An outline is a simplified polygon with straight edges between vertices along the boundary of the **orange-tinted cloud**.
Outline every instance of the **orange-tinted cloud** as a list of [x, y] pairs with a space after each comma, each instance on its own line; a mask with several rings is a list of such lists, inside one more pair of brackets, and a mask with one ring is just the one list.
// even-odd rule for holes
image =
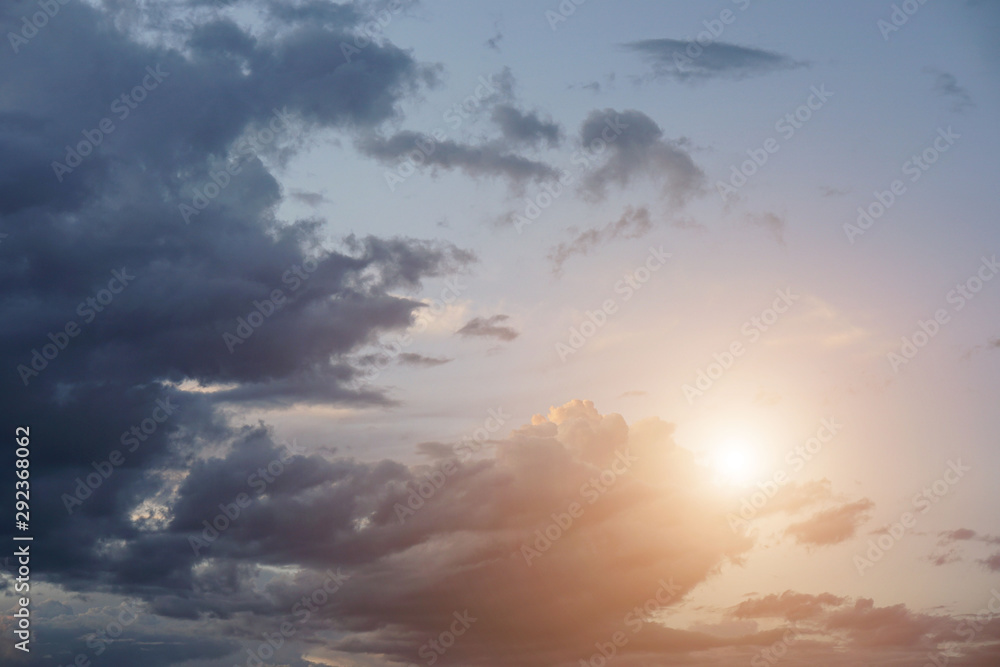
[[804, 521], [793, 524], [786, 529], [786, 534], [794, 538], [797, 543], [812, 546], [820, 546], [836, 544], [853, 537], [860, 526], [868, 519], [874, 504], [870, 499], [863, 499], [819, 512]]

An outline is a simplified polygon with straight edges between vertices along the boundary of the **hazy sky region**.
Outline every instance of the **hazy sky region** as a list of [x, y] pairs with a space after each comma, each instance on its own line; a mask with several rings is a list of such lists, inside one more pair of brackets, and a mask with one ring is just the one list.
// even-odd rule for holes
[[446, 2], [407, 0], [9, 0], [0, 10], [0, 385], [4, 399], [0, 518], [0, 664], [56, 667], [690, 666], [995, 666], [1000, 664], [1000, 317], [1000, 201], [992, 185], [1000, 146], [1000, 4], [988, 0], [621, 2], [589, 0]]

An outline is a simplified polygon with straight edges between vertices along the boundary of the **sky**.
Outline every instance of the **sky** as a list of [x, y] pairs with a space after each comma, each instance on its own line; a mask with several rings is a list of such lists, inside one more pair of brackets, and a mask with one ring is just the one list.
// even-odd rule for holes
[[999, 203], [989, 183], [1000, 148], [1000, 7], [986, 0], [812, 3], [748, 0], [698, 2], [314, 0], [11, 0], [0, 9], [0, 389], [6, 446], [0, 454], [0, 663], [31, 666], [268, 667], [765, 665], [982, 666], [1000, 665], [1000, 447]]

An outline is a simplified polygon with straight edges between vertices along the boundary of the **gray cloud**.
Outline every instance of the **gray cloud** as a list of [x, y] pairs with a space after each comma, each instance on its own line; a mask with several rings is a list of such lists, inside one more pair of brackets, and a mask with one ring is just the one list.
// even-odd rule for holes
[[603, 226], [594, 228], [581, 232], [571, 241], [560, 243], [549, 251], [548, 258], [552, 264], [553, 274], [561, 275], [565, 262], [575, 255], [586, 255], [593, 249], [619, 238], [633, 239], [643, 236], [653, 227], [647, 207], [635, 209], [629, 206], [618, 220], [610, 222]]
[[[550, 165], [509, 152], [504, 146], [496, 144], [471, 145], [448, 139], [437, 141], [430, 136], [410, 131], [403, 131], [388, 137], [370, 136], [361, 140], [356, 144], [361, 152], [387, 165], [396, 166], [410, 154], [415, 152], [420, 153], [420, 158], [412, 160], [420, 168], [430, 168], [433, 173], [439, 170], [459, 170], [474, 178], [491, 177], [501, 177], [518, 186], [531, 182], [551, 181], [558, 177], [557, 171]], [[432, 146], [434, 151], [420, 150], [418, 146]]]
[[[4, 426], [45, 424], [47, 445], [32, 456], [34, 537], [47, 547], [32, 558], [33, 574], [70, 592], [135, 593], [176, 615], [231, 611], [221, 602], [191, 603], [194, 559], [184, 522], [214, 517], [197, 488], [177, 484], [189, 472], [224, 491], [239, 487], [251, 462], [267, 466], [279, 449], [264, 435], [245, 432], [229, 423], [225, 410], [250, 406], [278, 407], [306, 403], [371, 405], [388, 402], [381, 389], [351, 390], [356, 373], [346, 360], [385, 333], [408, 328], [423, 305], [417, 297], [424, 279], [451, 274], [473, 261], [473, 255], [448, 243], [368, 236], [337, 239], [324, 220], [279, 220], [275, 212], [283, 200], [278, 180], [261, 158], [300, 147], [301, 138], [318, 129], [367, 134], [398, 115], [399, 103], [434, 81], [436, 71], [384, 39], [347, 62], [339, 46], [357, 31], [355, 6], [297, 5], [293, 15], [263, 13], [265, 29], [255, 37], [231, 21], [195, 13], [174, 47], [134, 38], [88, 3], [70, 3], [15, 57], [0, 61], [0, 87], [7, 92], [0, 121], [0, 234], [5, 234], [0, 272], [0, 391], [5, 397]], [[164, 632], [156, 661], [145, 647], [126, 654], [124, 642], [114, 650], [114, 664], [167, 664], [220, 657], [236, 644], [190, 636], [182, 644]], [[179, 209], [231, 162], [241, 168], [188, 223]], [[94, 135], [104, 117], [113, 125], [72, 171], [57, 178], [51, 165]], [[149, 67], [163, 73], [157, 86], [124, 114], [109, 105], [149, 77]], [[260, 155], [239, 150], [274, 119], [276, 109], [286, 118]], [[87, 311], [79, 306], [107, 290], [113, 270], [135, 277], [108, 302]], [[117, 449], [125, 461], [95, 488], [80, 484]], [[20, 30], [25, 3], [0, 6], [1, 32]], [[225, 470], [202, 463], [207, 451], [235, 451]], [[166, 419], [140, 436], [159, 402], [173, 406]], [[0, 536], [10, 540], [13, 505], [0, 507]], [[60, 341], [58, 355], [41, 356], [51, 334]], [[13, 471], [13, 450], [0, 451], [0, 465]], [[213, 392], [180, 390], [183, 382], [219, 388]], [[237, 335], [241, 341], [228, 350], [224, 334]], [[66, 506], [69, 494], [84, 496], [80, 504]], [[62, 333], [71, 322], [78, 327], [72, 338]], [[277, 290], [285, 298], [280, 306], [271, 301]], [[255, 557], [249, 548], [235, 560]], [[237, 594], [226, 604], [245, 604]]]
[[941, 96], [952, 100], [952, 110], [956, 112], [961, 112], [976, 106], [971, 96], [965, 88], [959, 84], [957, 78], [952, 74], [930, 67], [925, 67], [922, 71], [934, 77], [933, 89], [935, 93]]
[[[604, 197], [609, 186], [614, 185], [625, 188], [641, 175], [658, 184], [663, 194], [675, 205], [681, 205], [703, 188], [704, 173], [695, 163], [685, 148], [687, 143], [682, 140], [666, 140], [662, 129], [648, 116], [637, 110], [618, 111], [611, 108], [591, 111], [580, 128], [580, 143], [593, 154], [599, 165], [586, 174], [582, 183], [583, 191], [596, 198]], [[603, 146], [608, 157], [601, 159], [599, 146]]]
[[523, 145], [535, 147], [544, 142], [549, 148], [558, 146], [562, 139], [562, 130], [558, 124], [550, 120], [542, 120], [536, 112], [524, 112], [509, 104], [499, 104], [494, 107], [492, 119], [500, 128], [504, 138], [512, 145]]
[[508, 315], [502, 314], [497, 314], [487, 318], [479, 317], [474, 318], [465, 324], [457, 333], [464, 336], [487, 337], [492, 337], [504, 341], [511, 341], [518, 337], [519, 332], [509, 326], [500, 324], [510, 319]]
[[663, 38], [637, 41], [625, 44], [625, 48], [641, 55], [652, 68], [652, 78], [667, 78], [682, 82], [696, 82], [716, 78], [742, 79], [751, 76], [805, 66], [786, 55], [765, 50], [722, 42], [712, 42], [703, 46], [697, 42]]
[[416, 353], [404, 352], [399, 355], [399, 364], [404, 365], [422, 367], [433, 367], [449, 363], [452, 359], [441, 357], [433, 357], [422, 355]]

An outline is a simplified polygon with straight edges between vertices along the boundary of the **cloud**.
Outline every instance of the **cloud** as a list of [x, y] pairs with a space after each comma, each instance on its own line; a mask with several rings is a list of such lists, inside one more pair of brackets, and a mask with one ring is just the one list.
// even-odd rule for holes
[[939, 535], [938, 545], [946, 545], [958, 541], [963, 541], [976, 539], [977, 535], [976, 531], [966, 528], [962, 528], [953, 530], [941, 532]]
[[635, 239], [645, 235], [652, 227], [648, 209], [644, 206], [637, 209], [628, 206], [625, 211], [617, 221], [610, 222], [601, 227], [592, 228], [578, 234], [573, 240], [561, 243], [550, 250], [548, 257], [552, 264], [552, 270], [555, 275], [560, 275], [566, 261], [575, 255], [586, 255], [594, 248], [605, 244], [617, 238]]
[[748, 214], [747, 219], [750, 224], [763, 228], [771, 234], [780, 245], [785, 246], [784, 233], [786, 226], [786, 221], [783, 217], [771, 212], [765, 212], [758, 214]]
[[[448, 653], [448, 660], [463, 663], [485, 660], [494, 664], [561, 664], [593, 650], [593, 637], [612, 633], [635, 605], [653, 597], [664, 580], [677, 588], [663, 602], [673, 606], [721, 560], [750, 546], [728, 528], [722, 502], [706, 508], [707, 477], [698, 469], [689, 453], [671, 444], [671, 427], [655, 419], [629, 428], [619, 415], [600, 415], [589, 401], [573, 401], [536, 417], [497, 441], [495, 458], [479, 461], [453, 461], [410, 470], [393, 463], [292, 463], [274, 485], [268, 503], [256, 505], [212, 547], [213, 558], [237, 557], [257, 535], [268, 535], [265, 548], [273, 562], [349, 563], [353, 574], [343, 590], [319, 613], [325, 623], [352, 630], [352, 636], [333, 642], [333, 650], [349, 654], [385, 654], [397, 661], [412, 660], [423, 642], [449, 625], [454, 611], [467, 611], [477, 622]], [[218, 490], [221, 471], [233, 469], [232, 480], [239, 480], [274, 452], [261, 452], [196, 468], [180, 496], [199, 494], [197, 507], [184, 508], [185, 526], [195, 527], [197, 517], [238, 488]], [[694, 633], [653, 627], [645, 631], [657, 652], [720, 645], [716, 640]], [[452, 471], [421, 508], [401, 514], [417, 481]], [[538, 538], [557, 514], [571, 511], [578, 516], [550, 546]], [[582, 573], [596, 569], [624, 573], [629, 574], [580, 586]], [[655, 535], [637, 532], [634, 527], [653, 523], [671, 528]], [[276, 585], [267, 588], [282, 599], [295, 599]], [[546, 581], [546, 596], [536, 596], [538, 581]], [[593, 489], [589, 480], [612, 468], [604, 476]], [[361, 515], [369, 518], [361, 527], [355, 521]], [[584, 511], [568, 510], [576, 502]]]
[[[145, 601], [179, 616], [193, 609], [248, 605], [237, 595], [224, 603], [186, 602], [200, 575], [192, 569], [197, 561], [180, 527], [214, 517], [224, 492], [245, 486], [250, 463], [268, 465], [279, 449], [231, 424], [228, 416], [249, 406], [280, 407], [308, 403], [374, 405], [389, 402], [380, 387], [354, 391], [348, 358], [386, 333], [405, 330], [424, 306], [419, 296], [424, 280], [461, 271], [474, 257], [453, 244], [400, 237], [337, 237], [322, 219], [286, 220], [277, 217], [283, 192], [272, 168], [284, 151], [295, 152], [312, 132], [366, 133], [399, 116], [399, 105], [431, 84], [437, 71], [386, 40], [371, 44], [349, 64], [338, 46], [358, 30], [351, 11], [323, 3], [323, 20], [261, 14], [260, 32], [252, 34], [230, 21], [196, 13], [176, 45], [131, 36], [91, 3], [68, 3], [22, 52], [0, 64], [0, 86], [8, 91], [0, 117], [0, 224], [6, 259], [0, 266], [5, 291], [0, 301], [0, 388], [7, 400], [4, 423], [44, 424], [48, 444], [32, 457], [32, 484], [40, 490], [32, 536], [47, 546], [31, 562], [49, 586], [80, 593], [142, 592]], [[115, 644], [116, 664], [165, 664], [219, 657], [236, 648], [233, 642], [194, 633], [182, 639], [165, 632], [157, 661]], [[19, 29], [23, 7], [4, 5], [0, 12], [2, 32]], [[196, 479], [217, 487], [215, 511], [191, 485]], [[65, 634], [66, 651], [78, 651], [88, 627]], [[83, 482], [97, 465], [113, 470], [94, 489]], [[143, 99], [111, 105], [146, 80]], [[200, 462], [230, 448], [237, 453], [215, 467]], [[287, 476], [307, 484], [311, 475], [296, 462]], [[194, 208], [195, 195], [218, 185], [217, 196]], [[74, 163], [70, 173], [54, 173], [52, 161]], [[0, 464], [13, 471], [13, 450], [2, 451]], [[180, 386], [221, 386], [214, 392], [180, 390]], [[67, 160], [67, 145], [80, 148], [81, 161]], [[5, 526], [13, 526], [12, 506], [3, 506]], [[49, 354], [50, 332], [59, 342], [58, 355]], [[247, 547], [231, 563], [255, 557]], [[197, 211], [185, 221], [182, 205]], [[121, 465], [107, 462], [117, 451]]]
[[[459, 170], [474, 178], [501, 177], [518, 186], [531, 182], [544, 182], [558, 178], [558, 172], [550, 165], [509, 152], [504, 146], [489, 143], [480, 145], [467, 144], [448, 139], [437, 141], [431, 136], [409, 131], [403, 131], [388, 137], [370, 136], [358, 141], [357, 146], [362, 153], [390, 166], [396, 166], [405, 159], [411, 159], [420, 168], [430, 168], [433, 175], [439, 170]], [[434, 150], [422, 150], [419, 146], [430, 146]], [[412, 155], [421, 156], [415, 159]]]
[[594, 155], [606, 151], [608, 156], [602, 161], [595, 157], [599, 164], [585, 175], [582, 185], [585, 192], [595, 198], [603, 198], [609, 185], [625, 188], [641, 175], [658, 184], [663, 194], [675, 205], [680, 205], [703, 188], [704, 174], [685, 149], [686, 142], [682, 140], [671, 141], [663, 139], [663, 131], [650, 117], [637, 110], [618, 111], [608, 108], [591, 111], [580, 128], [580, 143]]
[[863, 499], [819, 512], [806, 520], [792, 524], [786, 530], [786, 534], [794, 538], [797, 543], [810, 546], [824, 546], [840, 543], [854, 536], [858, 527], [867, 521], [874, 504], [870, 499]]
[[291, 192], [291, 197], [311, 207], [316, 207], [325, 202], [329, 201], [326, 197], [318, 193], [295, 190]]
[[[79, 564], [96, 576], [89, 595], [110, 597], [110, 591], [141, 596], [142, 615], [113, 655], [123, 664], [134, 664], [147, 644], [168, 646], [152, 664], [167, 665], [198, 658], [242, 661], [282, 622], [293, 623], [297, 635], [282, 646], [281, 664], [297, 665], [306, 654], [362, 665], [371, 660], [419, 661], [429, 639], [451, 626], [456, 613], [476, 620], [444, 655], [443, 664], [524, 665], [571, 665], [594, 652], [594, 642], [624, 630], [630, 639], [615, 658], [627, 666], [685, 655], [692, 665], [714, 661], [745, 662], [783, 637], [784, 629], [755, 631], [752, 623], [697, 624], [688, 629], [672, 628], [657, 612], [687, 607], [689, 593], [751, 550], [754, 541], [733, 533], [726, 518], [732, 507], [691, 452], [675, 445], [672, 425], [655, 418], [629, 424], [618, 414], [600, 414], [591, 401], [574, 400], [495, 433], [493, 455], [469, 459], [451, 444], [422, 443], [430, 463], [410, 466], [389, 460], [363, 461], [294, 451], [274, 442], [270, 429], [251, 425], [233, 433], [217, 454], [174, 463], [178, 482], [168, 483], [167, 521], [126, 535]], [[891, 649], [908, 664], [958, 635], [956, 620], [824, 593], [813, 595], [790, 591], [742, 601], [726, 614], [735, 619], [783, 619], [794, 624], [801, 639], [790, 642], [787, 665], [816, 664], [816, 651], [844, 656], [839, 667], [854, 664], [872, 648]], [[86, 627], [102, 627], [100, 622], [70, 624], [65, 613], [66, 635], [46, 639], [54, 658], [70, 663]], [[342, 570], [347, 579], [303, 620], [291, 610], [320, 587], [325, 572]], [[251, 499], [196, 556], [190, 543], [242, 493]], [[962, 646], [967, 652], [982, 648], [979, 642]]]
[[816, 617], [826, 608], [839, 606], [845, 602], [846, 598], [835, 596], [828, 593], [812, 595], [786, 591], [780, 595], [772, 594], [764, 597], [745, 601], [736, 606], [730, 613], [737, 618], [783, 618], [789, 621], [796, 621]]
[[986, 558], [979, 561], [988, 571], [995, 572], [1000, 572], [1000, 552], [997, 552]]
[[771, 51], [721, 42], [714, 42], [703, 45], [697, 42], [663, 38], [637, 41], [625, 44], [625, 48], [642, 56], [652, 69], [651, 77], [655, 79], [666, 78], [681, 82], [698, 82], [714, 78], [742, 79], [747, 77], [806, 66], [786, 55]]
[[[720, 563], [750, 548], [751, 541], [733, 534], [725, 520], [726, 504], [713, 498], [707, 474], [671, 440], [672, 426], [655, 419], [628, 426], [620, 415], [600, 415], [590, 401], [571, 401], [518, 427], [508, 421], [506, 434], [496, 433], [496, 456], [479, 460], [449, 456], [445, 447], [423, 446], [435, 455], [431, 464], [409, 467], [389, 460], [365, 462], [295, 452], [275, 443], [268, 428], [247, 426], [231, 436], [217, 455], [175, 462], [172, 475], [163, 476], [166, 521], [123, 535], [111, 551], [80, 544], [69, 557], [88, 573], [94, 587], [142, 596], [149, 612], [167, 623], [200, 622], [230, 644], [256, 645], [254, 628], [269, 628], [291, 617], [290, 612], [327, 569], [344, 568], [351, 578], [297, 629], [297, 638], [350, 656], [385, 655], [397, 661], [411, 660], [427, 639], [449, 626], [456, 611], [476, 618], [474, 629], [449, 651], [448, 661], [540, 665], [573, 662], [577, 653], [592, 651], [593, 639], [617, 631], [634, 607], [652, 599], [655, 607], [679, 605], [688, 591], [717, 571]], [[733, 641], [657, 626], [648, 611], [633, 617], [649, 627], [636, 650], [669, 653], [723, 646]], [[206, 539], [205, 528], [243, 493], [250, 499], [216, 536]], [[410, 499], [419, 483], [442, 479], [422, 504]], [[570, 516], [572, 522], [546, 543], [554, 514]], [[622, 574], [595, 582], [584, 573], [597, 570]], [[263, 563], [276, 570], [267, 580], [252, 572]], [[645, 524], [670, 527], [654, 534], [635, 529]], [[141, 501], [154, 491], [146, 485], [132, 502]], [[538, 597], [538, 581], [546, 582], [547, 595]], [[204, 652], [219, 651], [218, 642]]]
[[399, 363], [403, 365], [423, 367], [433, 367], [449, 363], [452, 359], [441, 357], [430, 357], [414, 353], [404, 352], [399, 355]]
[[501, 52], [500, 46], [499, 46], [504, 37], [499, 22], [494, 23], [495, 33], [491, 38], [487, 39], [485, 43], [487, 47], [499, 53]]
[[932, 67], [924, 67], [923, 72], [934, 77], [933, 89], [935, 93], [943, 97], [952, 99], [952, 110], [955, 112], [961, 112], [976, 106], [971, 96], [966, 89], [959, 84], [956, 77], [952, 74], [938, 70]]
[[370, 132], [356, 140], [355, 145], [361, 153], [403, 173], [419, 169], [428, 171], [435, 176], [441, 171], [460, 171], [473, 179], [501, 178], [518, 191], [529, 183], [542, 183], [556, 180], [560, 174], [557, 169], [545, 162], [520, 155], [517, 150], [523, 148], [557, 147], [561, 142], [563, 134], [559, 125], [550, 119], [543, 119], [538, 112], [521, 110], [516, 103], [516, 81], [510, 68], [505, 67], [500, 74], [491, 76], [489, 85], [480, 85], [474, 95], [450, 110], [458, 121], [471, 115], [488, 115], [501, 132], [499, 137], [474, 143], [439, 135], [434, 136], [409, 130], [403, 130], [387, 136], [379, 132]]
[[499, 127], [504, 137], [511, 145], [521, 145], [536, 147], [543, 142], [550, 148], [559, 146], [562, 139], [562, 130], [558, 124], [550, 120], [542, 120], [536, 112], [524, 112], [509, 104], [498, 104], [493, 108], [492, 119]]
[[825, 478], [821, 480], [813, 480], [802, 483], [795, 482], [782, 486], [774, 496], [759, 512], [763, 514], [782, 512], [789, 514], [793, 514], [811, 506], [828, 502], [834, 498], [831, 482]]
[[511, 341], [519, 336], [519, 332], [509, 326], [500, 324], [510, 319], [508, 315], [502, 314], [497, 314], [487, 318], [479, 317], [474, 318], [465, 324], [457, 333], [464, 336], [493, 337], [503, 341]]
[[953, 549], [945, 552], [929, 556], [928, 560], [936, 566], [942, 566], [956, 562], [958, 562], [962, 560], [957, 550]]
[[[938, 539], [936, 543], [936, 553], [932, 553], [927, 559], [938, 566], [962, 561], [961, 549], [955, 546], [961, 542], [972, 542], [989, 545], [1000, 545], [1000, 536], [985, 535], [969, 528], [961, 528], [944, 532], [938, 533]], [[1000, 571], [1000, 552], [976, 561], [989, 571]]]

